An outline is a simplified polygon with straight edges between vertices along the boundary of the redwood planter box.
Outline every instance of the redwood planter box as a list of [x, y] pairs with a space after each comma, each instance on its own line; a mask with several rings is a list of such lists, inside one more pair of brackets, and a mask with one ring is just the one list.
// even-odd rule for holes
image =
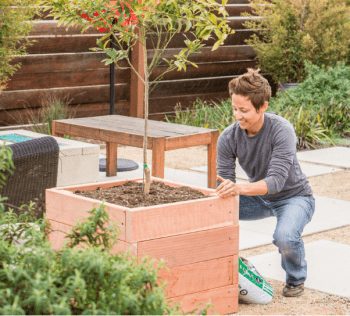
[[[226, 314], [238, 311], [238, 198], [232, 197], [224, 199], [210, 195], [214, 190], [190, 186], [208, 195], [207, 198], [146, 207], [130, 208], [105, 202], [105, 207], [112, 221], [118, 224], [120, 230], [118, 242], [114, 251], [129, 251], [140, 259], [145, 255], [165, 261], [167, 268], [160, 271], [159, 276], [167, 284], [166, 293], [169, 300], [179, 303], [185, 313], [205, 306], [209, 302], [213, 305], [208, 312], [218, 314]], [[101, 201], [77, 195], [72, 192], [78, 190], [85, 191], [111, 187], [122, 184], [130, 180], [97, 183], [61, 188], [47, 189], [46, 194], [46, 215], [51, 224], [52, 230], [49, 237], [51, 244], [56, 250], [64, 245], [66, 233], [70, 231], [71, 227], [88, 216], [88, 211], [100, 205]], [[165, 180], [153, 178], [172, 186], [179, 186], [184, 185]], [[142, 181], [138, 179], [132, 181]]]

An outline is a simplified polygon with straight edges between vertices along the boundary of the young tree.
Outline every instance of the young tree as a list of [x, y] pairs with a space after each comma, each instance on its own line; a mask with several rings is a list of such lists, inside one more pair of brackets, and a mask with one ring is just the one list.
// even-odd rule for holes
[[[53, 16], [66, 25], [78, 25], [82, 27], [83, 31], [93, 26], [103, 34], [97, 42], [97, 47], [94, 51], [103, 51], [107, 57], [104, 61], [107, 65], [115, 61], [117, 67], [121, 67], [119, 61], [126, 60], [129, 66], [136, 74], [143, 83], [145, 88], [144, 103], [145, 132], [144, 137], [144, 191], [146, 195], [149, 191], [150, 183], [150, 172], [147, 160], [147, 126], [150, 89], [168, 72], [175, 70], [186, 71], [188, 65], [198, 66], [188, 58], [193, 54], [198, 53], [211, 40], [212, 51], [216, 49], [222, 44], [229, 34], [235, 32], [228, 26], [225, 5], [228, 0], [222, 0], [220, 4], [217, 0], [121, 0], [117, 1], [101, 0], [47, 0], [47, 5], [51, 6]], [[144, 67], [141, 71], [135, 68], [131, 61], [131, 52], [136, 45], [143, 46]], [[172, 56], [166, 56], [166, 49], [175, 36], [183, 36], [184, 48], [178, 50], [178, 53]], [[159, 64], [166, 65], [165, 70], [150, 83], [150, 76]], [[151, 46], [152, 54], [147, 54], [147, 47]], [[112, 37], [114, 44], [109, 45]]]

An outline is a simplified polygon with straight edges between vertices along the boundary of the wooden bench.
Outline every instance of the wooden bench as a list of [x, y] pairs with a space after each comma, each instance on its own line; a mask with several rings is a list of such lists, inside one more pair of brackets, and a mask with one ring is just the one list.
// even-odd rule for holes
[[[144, 119], [117, 115], [95, 116], [94, 117], [66, 119], [53, 121], [52, 130], [53, 135], [62, 136], [67, 135], [98, 140], [106, 143], [106, 170], [107, 176], [116, 176], [117, 144], [142, 148], [143, 146], [144, 124]], [[219, 134], [218, 130], [190, 126], [150, 120], [148, 122], [148, 149], [152, 149], [152, 175], [160, 178], [164, 178], [164, 171], [165, 151], [201, 145], [206, 145], [208, 149], [207, 157], [208, 161], [208, 187], [212, 188], [216, 188], [216, 153], [217, 141]]]

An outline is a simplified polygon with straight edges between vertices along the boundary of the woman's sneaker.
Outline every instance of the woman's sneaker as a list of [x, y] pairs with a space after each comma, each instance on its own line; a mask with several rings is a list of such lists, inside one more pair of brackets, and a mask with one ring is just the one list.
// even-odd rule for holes
[[284, 288], [283, 289], [283, 293], [282, 291], [283, 296], [288, 297], [297, 297], [302, 295], [304, 291], [304, 283], [297, 285], [292, 285], [286, 284]]

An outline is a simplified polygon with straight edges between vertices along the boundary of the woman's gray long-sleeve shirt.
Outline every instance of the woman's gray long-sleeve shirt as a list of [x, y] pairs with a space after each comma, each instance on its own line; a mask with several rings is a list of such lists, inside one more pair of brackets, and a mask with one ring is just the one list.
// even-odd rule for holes
[[218, 143], [217, 170], [219, 175], [224, 178], [236, 182], [236, 157], [241, 166], [248, 176], [250, 182], [255, 182], [263, 179], [267, 184], [268, 194], [263, 197], [269, 200], [274, 201], [296, 196], [305, 196], [312, 195], [312, 191], [310, 186], [306, 177], [302, 172], [296, 154], [296, 138], [293, 126], [285, 119], [277, 115], [269, 113], [265, 113], [263, 128], [256, 135], [249, 137], [245, 130], [241, 129], [238, 122], [235, 123], [226, 128], [220, 136]]

